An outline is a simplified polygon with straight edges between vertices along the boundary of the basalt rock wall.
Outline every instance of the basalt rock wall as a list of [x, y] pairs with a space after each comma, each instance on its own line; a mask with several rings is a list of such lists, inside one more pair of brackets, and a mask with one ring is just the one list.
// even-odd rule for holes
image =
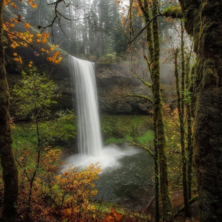
[[[151, 104], [142, 98], [130, 97], [123, 96], [126, 92], [122, 89], [126, 88], [132, 94], [141, 94], [150, 96], [151, 91], [145, 87], [139, 80], [129, 77], [129, 72], [128, 68], [118, 64], [96, 64], [95, 66], [99, 105], [100, 114], [112, 114], [116, 115], [121, 114], [148, 114], [151, 109]], [[75, 109], [75, 85], [73, 83], [68, 64], [68, 56], [64, 56], [63, 61], [58, 65], [54, 65], [46, 61], [46, 59], [41, 56], [37, 57], [32, 54], [34, 53], [25, 51], [19, 53], [24, 57], [28, 57], [34, 61], [36, 66], [40, 72], [45, 72], [49, 79], [53, 79], [58, 86], [58, 91], [59, 97], [56, 98], [57, 104], [53, 105], [52, 110], [54, 112], [67, 109]], [[12, 57], [8, 56], [9, 52], [6, 57], [6, 62], [7, 76], [10, 89], [12, 89], [14, 84], [18, 83], [21, 78], [21, 71], [23, 70], [28, 71], [27, 64], [19, 65], [13, 61]], [[14, 116], [15, 114], [16, 105], [12, 102], [11, 109], [11, 115]], [[112, 96], [114, 91], [118, 96]]]

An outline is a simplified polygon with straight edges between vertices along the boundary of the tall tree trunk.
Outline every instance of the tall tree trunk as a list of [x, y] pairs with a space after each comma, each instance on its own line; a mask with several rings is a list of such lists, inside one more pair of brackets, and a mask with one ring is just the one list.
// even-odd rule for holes
[[[163, 215], [162, 220], [168, 222], [173, 221], [173, 209], [170, 195], [169, 191], [168, 180], [168, 171], [166, 155], [166, 143], [165, 138], [163, 118], [162, 107], [162, 102], [160, 88], [160, 71], [159, 56], [160, 52], [159, 37], [159, 33], [158, 22], [157, 18], [153, 20], [153, 29], [149, 25], [147, 28], [147, 40], [149, 52], [149, 61], [147, 61], [149, 68], [151, 71], [151, 78], [152, 80], [154, 113], [156, 124], [157, 145], [158, 153], [160, 180], [161, 195], [162, 201]], [[139, 0], [139, 5], [142, 11], [144, 16], [147, 23], [150, 21], [149, 3], [148, 0], [143, 1]], [[158, 4], [157, 0], [153, 1], [152, 11], [153, 15], [158, 14]]]
[[187, 160], [185, 146], [185, 101], [184, 102], [185, 96], [185, 64], [184, 45], [184, 26], [182, 20], [181, 22], [181, 65], [182, 69], [181, 88], [182, 92], [181, 94], [181, 98], [177, 99], [179, 100], [177, 101], [181, 103], [181, 108], [182, 109], [178, 110], [179, 114], [180, 124], [181, 148], [182, 160], [182, 172], [183, 188], [183, 192], [185, 211], [185, 217], [189, 217], [190, 219], [190, 211], [188, 195], [188, 191], [187, 172]]
[[221, 221], [222, 215], [222, 139], [221, 135], [222, 129], [222, 117], [221, 113], [222, 107], [222, 42], [221, 38], [222, 34], [222, 0], [216, 0], [212, 1], [208, 0], [199, 0], [195, 1], [189, 0], [179, 0], [181, 4], [182, 13], [175, 12], [175, 9], [168, 9], [164, 14], [168, 16], [185, 18], [185, 27], [188, 33], [194, 37], [194, 49], [197, 55], [195, 86], [194, 129], [194, 152], [195, 156], [197, 180], [198, 184], [199, 206], [199, 218], [201, 222], [216, 222]]
[[[153, 118], [154, 124], [154, 143], [155, 155], [154, 157], [155, 173], [155, 218], [157, 222], [159, 222], [160, 218], [159, 209], [159, 182], [160, 184], [159, 177], [160, 172], [159, 169], [159, 164], [158, 137], [158, 128], [157, 124], [158, 114], [156, 109], [154, 107], [154, 120]], [[147, 58], [147, 63], [149, 67], [149, 70], [152, 72], [151, 68], [150, 67], [154, 60], [153, 55], [154, 57], [154, 49], [152, 31], [153, 31], [150, 25], [147, 28], [147, 41], [149, 52], [149, 61]], [[143, 12], [145, 19], [146, 23], [148, 23], [150, 19], [150, 15], [149, 10], [148, 1], [146, 1], [145, 0], [144, 5], [141, 0], [139, 0], [139, 4], [141, 9]], [[153, 93], [153, 101], [155, 101], [154, 94], [154, 87], [152, 87]], [[153, 72], [152, 74], [151, 72], [151, 77], [152, 81], [154, 81], [153, 78]]]
[[186, 60], [187, 60], [186, 69], [186, 88], [188, 95], [187, 94], [188, 98], [186, 103], [187, 115], [187, 141], [188, 159], [187, 169], [188, 181], [188, 196], [189, 200], [191, 199], [192, 195], [192, 176], [193, 158], [193, 149], [192, 130], [192, 124], [191, 105], [192, 97], [190, 90], [190, 86], [192, 85], [191, 81], [190, 72], [190, 57], [188, 56]]
[[158, 140], [157, 123], [156, 125], [157, 119], [157, 113], [154, 113], [154, 119], [153, 117], [154, 125], [154, 149], [155, 153], [154, 158], [155, 176], [155, 221], [158, 222], [159, 222], [160, 218], [159, 207], [159, 169], [158, 146]]
[[17, 211], [18, 182], [18, 175], [16, 166], [14, 156], [12, 149], [12, 139], [10, 126], [9, 105], [9, 92], [8, 85], [6, 77], [5, 63], [4, 59], [3, 36], [3, 0], [0, 0], [0, 59], [0, 153], [1, 163], [3, 170], [4, 192], [4, 201], [3, 212], [0, 221], [9, 222], [14, 222], [16, 217]]
[[[169, 190], [168, 181], [168, 169], [166, 155], [166, 144], [163, 119], [162, 102], [160, 84], [160, 68], [159, 59], [160, 55], [159, 34], [158, 20], [156, 17], [153, 21], [153, 30], [154, 50], [154, 54], [153, 75], [154, 107], [154, 111], [157, 115], [157, 121], [158, 143], [159, 166], [160, 170], [160, 178], [161, 190], [163, 209], [163, 221], [173, 221], [173, 209]], [[155, 0], [153, 1], [152, 12], [153, 16], [158, 14], [158, 2], [159, 1]]]
[[208, 0], [202, 0], [200, 15], [200, 20], [201, 24], [200, 29], [199, 49], [197, 52], [197, 76], [195, 85], [196, 91], [195, 115], [194, 126], [195, 152], [195, 159], [196, 163], [199, 198], [199, 206], [200, 222], [213, 222], [220, 221], [222, 217], [222, 138], [221, 134], [222, 130], [222, 68], [222, 42], [221, 38], [222, 34], [222, 4], [221, 0], [210, 1]]

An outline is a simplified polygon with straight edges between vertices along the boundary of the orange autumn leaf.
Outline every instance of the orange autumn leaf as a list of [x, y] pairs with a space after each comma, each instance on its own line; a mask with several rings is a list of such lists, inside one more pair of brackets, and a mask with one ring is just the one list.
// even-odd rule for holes
[[55, 56], [59, 56], [61, 54], [59, 53], [61, 52], [57, 51], [52, 55]]
[[112, 214], [117, 222], [120, 222], [122, 220], [123, 216], [122, 214], [116, 212], [114, 208], [111, 207], [111, 210]]
[[49, 37], [49, 33], [44, 32], [44, 33], [41, 35], [45, 38]]
[[34, 3], [33, 3], [30, 5], [34, 8], [37, 8], [37, 5]]
[[31, 27], [29, 23], [25, 23], [24, 26], [28, 29]]
[[11, 3], [11, 6], [16, 9], [19, 9], [16, 5], [15, 3]]
[[106, 216], [103, 222], [115, 222], [113, 217], [111, 215], [107, 215], [109, 216]]
[[[45, 43], [45, 45], [48, 41], [49, 33], [45, 32], [36, 34], [32, 34], [31, 31], [22, 32], [18, 31], [12, 31], [9, 29], [15, 27], [15, 24], [22, 21], [22, 17], [19, 13], [17, 19], [13, 18], [9, 18], [9, 20], [3, 24], [3, 29], [9, 32], [7, 34], [8, 40], [10, 40], [11, 41], [10, 46], [14, 49], [20, 46], [27, 47], [28, 47], [28, 45], [34, 41], [38, 43]], [[48, 61], [50, 61], [54, 63], [54, 64], [58, 64], [62, 59], [62, 57], [59, 57], [60, 53], [59, 52], [55, 52], [53, 56], [48, 58]], [[58, 48], [58, 45], [51, 45], [48, 47], [47, 45], [45, 48], [41, 48], [40, 51], [45, 53], [50, 54], [50, 51], [54, 51], [57, 46]], [[3, 0], [4, 7], [5, 6], [9, 5], [12, 7], [18, 9], [17, 5], [14, 2], [14, 0]], [[36, 0], [26, 0], [27, 3], [34, 8], [38, 7], [37, 6], [34, 2]], [[13, 59], [16, 61], [20, 63], [22, 63], [22, 59], [16, 54], [18, 53], [14, 53], [15, 58]], [[30, 29], [31, 27], [30, 23], [24, 22], [24, 27], [25, 25], [26, 29]], [[37, 56], [39, 56], [39, 53], [35, 52], [33, 53]], [[27, 66], [31, 67], [33, 63], [31, 63]], [[20, 2], [24, 2], [23, 0], [19, 0]], [[5, 41], [7, 40], [2, 40]]]
[[21, 57], [20, 56], [15, 58], [14, 57], [14, 61], [19, 62], [21, 65], [23, 63]]
[[47, 39], [45, 38], [43, 38], [42, 43], [47, 43]]
[[19, 21], [13, 18], [13, 20], [12, 18], [13, 22], [17, 24], [18, 22]]
[[111, 207], [111, 213], [110, 213], [105, 217], [104, 222], [121, 222], [122, 218], [123, 220], [123, 215], [121, 213], [117, 213], [114, 208]]

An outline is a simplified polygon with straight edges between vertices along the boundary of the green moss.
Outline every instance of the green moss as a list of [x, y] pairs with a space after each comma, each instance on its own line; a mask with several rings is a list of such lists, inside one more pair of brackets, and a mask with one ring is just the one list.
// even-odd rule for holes
[[154, 132], [151, 130], [150, 130], [146, 132], [143, 136], [135, 138], [135, 140], [139, 142], [141, 144], [145, 145], [150, 144], [153, 140], [154, 136]]
[[118, 144], [124, 142], [124, 139], [120, 139], [114, 138], [113, 137], [108, 139], [103, 143], [108, 144]]
[[104, 139], [112, 138], [112, 137], [117, 139], [122, 138], [120, 139], [126, 138], [127, 135], [134, 138], [137, 137], [143, 136], [148, 130], [152, 129], [152, 118], [149, 116], [135, 116], [137, 115], [129, 116], [130, 115], [124, 116], [125, 115], [117, 116], [106, 115], [101, 117], [101, 126]]
[[141, 144], [142, 145], [147, 145], [152, 143], [153, 142], [154, 134], [152, 130], [147, 131], [144, 135], [143, 135], [139, 137], [135, 138], [134, 138], [129, 135], [127, 135], [123, 138], [116, 138], [112, 137], [108, 139], [103, 143], [107, 144], [119, 144], [125, 142], [131, 142], [136, 141], [136, 142]]
[[[44, 146], [54, 145], [58, 142], [64, 142], [68, 144], [70, 140], [74, 138], [76, 134], [75, 119], [74, 121], [73, 116], [72, 114], [68, 114], [68, 115], [63, 116], [54, 120], [42, 122], [39, 125], [40, 137], [42, 142]], [[16, 124], [14, 129], [12, 130], [13, 144], [13, 148], [17, 150], [31, 149], [36, 148], [37, 144], [36, 129], [36, 125], [32, 123], [27, 123], [29, 124]]]
[[132, 141], [145, 145], [145, 144], [149, 144], [153, 139], [152, 124], [152, 118], [148, 116], [110, 116], [106, 115], [108, 116], [102, 116], [101, 119], [101, 125], [103, 136], [105, 140], [105, 144], [109, 144], [112, 143], [116, 144], [126, 142], [134, 142]]
[[203, 85], [201, 86], [205, 87], [209, 85], [213, 84], [217, 86], [218, 86], [219, 80], [218, 74], [215, 68], [214, 69], [215, 65], [215, 61], [210, 59], [208, 59], [204, 61], [203, 76]]
[[[138, 213], [137, 213], [133, 211], [132, 212], [119, 205], [113, 203], [103, 202], [101, 203], [91, 203], [95, 208], [98, 211], [103, 215], [109, 214], [111, 212], [111, 208], [114, 208], [116, 212], [121, 214], [127, 217], [135, 218], [139, 221], [149, 221], [153, 218], [152, 217], [150, 214]], [[125, 219], [127, 219], [126, 217]]]
[[183, 14], [181, 9], [180, 7], [176, 7], [172, 6], [173, 7], [169, 7], [165, 9], [164, 10], [162, 14], [163, 14], [163, 16], [169, 17], [182, 19], [183, 18]]

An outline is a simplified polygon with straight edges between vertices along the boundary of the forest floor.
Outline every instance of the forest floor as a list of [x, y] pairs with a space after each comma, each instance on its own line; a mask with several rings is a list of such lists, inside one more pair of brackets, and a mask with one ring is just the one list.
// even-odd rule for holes
[[[101, 125], [103, 137], [106, 144], [113, 143], [122, 146], [127, 141], [129, 145], [133, 141], [139, 144], [149, 146], [147, 147], [152, 147], [153, 132], [152, 131], [152, 118], [148, 116], [115, 116], [115, 118], [112, 116], [106, 115], [101, 117]], [[76, 122], [69, 118], [62, 121], [48, 121], [40, 123], [40, 128], [42, 139], [51, 149], [60, 149], [62, 152], [61, 160], [64, 160], [72, 154], [76, 153], [76, 149], [72, 148], [76, 146], [76, 139], [74, 138], [76, 133]], [[110, 211], [110, 207], [114, 208], [117, 212], [128, 215], [133, 214], [151, 220], [154, 218], [155, 211], [154, 213], [155, 202], [150, 203], [154, 196], [154, 190], [151, 185], [149, 190], [143, 197], [143, 193], [133, 195], [130, 200], [130, 204], [127, 199], [126, 203], [120, 201], [118, 204], [106, 201], [102, 199], [98, 199], [92, 204], [104, 214], [111, 212]], [[167, 153], [168, 154], [169, 174], [171, 193], [173, 205], [176, 213], [183, 205], [183, 199], [181, 177], [179, 172], [180, 168], [180, 154], [179, 150], [169, 149]], [[33, 154], [35, 153], [36, 137], [35, 125], [32, 123], [16, 124], [13, 130], [13, 145], [15, 152], [15, 156], [18, 160], [20, 158], [20, 154], [26, 152], [27, 148], [33, 150]], [[172, 125], [170, 123], [166, 123], [169, 128], [169, 132], [166, 132], [168, 145], [169, 143], [172, 147], [172, 140], [176, 145], [177, 141], [177, 137], [172, 139], [170, 133]], [[196, 219], [197, 206], [193, 203], [192, 210], [192, 214]], [[178, 221], [184, 221], [183, 216], [177, 218]], [[131, 207], [134, 206], [138, 206], [138, 202], [141, 207]], [[146, 210], [147, 206], [149, 209], [147, 214]], [[58, 133], [58, 123], [60, 128]], [[139, 146], [138, 149], [142, 149]]]

